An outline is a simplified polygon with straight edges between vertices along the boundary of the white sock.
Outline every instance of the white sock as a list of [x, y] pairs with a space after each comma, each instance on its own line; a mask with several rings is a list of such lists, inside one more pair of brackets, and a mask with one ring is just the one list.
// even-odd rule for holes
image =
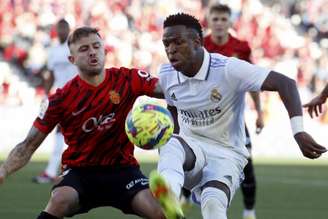
[[255, 209], [244, 209], [243, 214], [244, 219], [246, 217], [250, 217], [250, 216], [255, 218]]
[[223, 191], [216, 188], [211, 187], [207, 187], [202, 191], [201, 198], [201, 205], [202, 215], [204, 219], [227, 219], [227, 212], [228, 200], [226, 195]]
[[185, 152], [183, 148], [180, 144], [178, 140], [174, 139], [171, 139], [168, 144], [167, 144], [161, 148], [160, 149], [160, 158], [158, 164], [158, 170], [160, 174], [164, 177], [166, 181], [169, 185], [172, 191], [176, 196], [178, 198], [179, 198], [181, 193], [181, 189], [184, 183], [184, 176], [183, 165], [185, 158]]
[[64, 138], [62, 134], [58, 132], [56, 132], [55, 137], [55, 142], [53, 150], [48, 162], [48, 164], [45, 170], [45, 173], [51, 177], [53, 177], [57, 176], [57, 173], [61, 162], [61, 158], [64, 146], [65, 146]]

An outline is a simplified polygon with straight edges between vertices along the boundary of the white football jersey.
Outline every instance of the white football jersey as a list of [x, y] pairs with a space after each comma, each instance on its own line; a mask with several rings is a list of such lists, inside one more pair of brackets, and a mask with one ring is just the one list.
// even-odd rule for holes
[[48, 55], [48, 59], [47, 68], [52, 71], [53, 71], [54, 75], [54, 83], [53, 88], [59, 88], [61, 87], [75, 76], [78, 72], [78, 70], [76, 66], [69, 62], [68, 57], [70, 53], [67, 43], [66, 42], [62, 44], [59, 44], [50, 48]]
[[228, 57], [215, 53], [208, 53], [204, 48], [204, 58], [203, 63], [198, 73], [193, 77], [184, 76], [181, 72], [177, 72], [170, 64], [163, 64], [160, 68], [159, 73], [160, 83], [165, 95], [168, 104], [176, 107], [178, 112], [178, 117], [180, 128], [180, 134], [196, 138], [206, 142], [226, 147], [230, 147], [237, 152], [247, 156], [248, 154], [245, 144], [246, 139], [245, 134], [244, 114], [245, 100], [245, 93], [248, 91], [259, 91], [270, 70], [268, 70], [251, 64], [245, 61], [232, 57]]

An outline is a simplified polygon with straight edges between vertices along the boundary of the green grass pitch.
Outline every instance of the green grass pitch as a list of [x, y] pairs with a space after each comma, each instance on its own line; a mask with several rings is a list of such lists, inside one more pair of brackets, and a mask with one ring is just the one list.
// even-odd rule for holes
[[[258, 186], [257, 195], [257, 213], [258, 219], [328, 219], [328, 164], [318, 165], [290, 164], [273, 164], [255, 163]], [[36, 216], [45, 206], [50, 194], [50, 185], [36, 185], [31, 182], [31, 178], [38, 173], [45, 165], [45, 163], [39, 162], [32, 162], [19, 172], [9, 177], [5, 183], [0, 186], [0, 219], [34, 219]], [[86, 214], [75, 216], [76, 219], [132, 219], [138, 217], [122, 215], [120, 211], [108, 207], [95, 209]], [[235, 196], [229, 211], [229, 219], [237, 219], [241, 218], [242, 206], [240, 191]], [[185, 213], [188, 219], [201, 219], [200, 209], [195, 206]], [[142, 169], [148, 174], [150, 170], [155, 168], [155, 163], [142, 163]]]

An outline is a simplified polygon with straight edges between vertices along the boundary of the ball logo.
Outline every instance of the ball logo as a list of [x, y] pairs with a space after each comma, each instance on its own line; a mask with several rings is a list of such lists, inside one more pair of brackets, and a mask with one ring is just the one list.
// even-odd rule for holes
[[110, 92], [109, 90], [109, 95], [110, 101], [114, 104], [119, 104], [120, 102], [120, 94], [113, 90], [111, 90]]
[[211, 101], [215, 102], [219, 102], [221, 100], [222, 96], [216, 88], [212, 89], [210, 98], [211, 100]]

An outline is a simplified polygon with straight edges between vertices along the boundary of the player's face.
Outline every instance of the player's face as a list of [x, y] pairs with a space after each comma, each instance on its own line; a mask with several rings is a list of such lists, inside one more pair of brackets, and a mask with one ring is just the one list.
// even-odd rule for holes
[[105, 58], [105, 50], [101, 38], [96, 34], [91, 33], [87, 36], [81, 38], [74, 43], [70, 45], [71, 55], [69, 58], [71, 62], [77, 66], [82, 74], [85, 74], [90, 76], [94, 75], [98, 75], [102, 73], [104, 68]]
[[208, 18], [208, 26], [211, 30], [211, 34], [216, 37], [225, 37], [228, 33], [228, 31], [231, 26], [230, 16], [229, 13], [224, 12], [212, 11]]
[[191, 37], [190, 31], [185, 26], [181, 25], [176, 25], [178, 26], [173, 26], [164, 28], [164, 31], [162, 40], [165, 48], [166, 54], [172, 66], [178, 71], [183, 73], [190, 72], [194, 72], [192, 68], [193, 68], [193, 64], [196, 58], [197, 58], [196, 54], [201, 46], [200, 40], [195, 38], [196, 37]]

